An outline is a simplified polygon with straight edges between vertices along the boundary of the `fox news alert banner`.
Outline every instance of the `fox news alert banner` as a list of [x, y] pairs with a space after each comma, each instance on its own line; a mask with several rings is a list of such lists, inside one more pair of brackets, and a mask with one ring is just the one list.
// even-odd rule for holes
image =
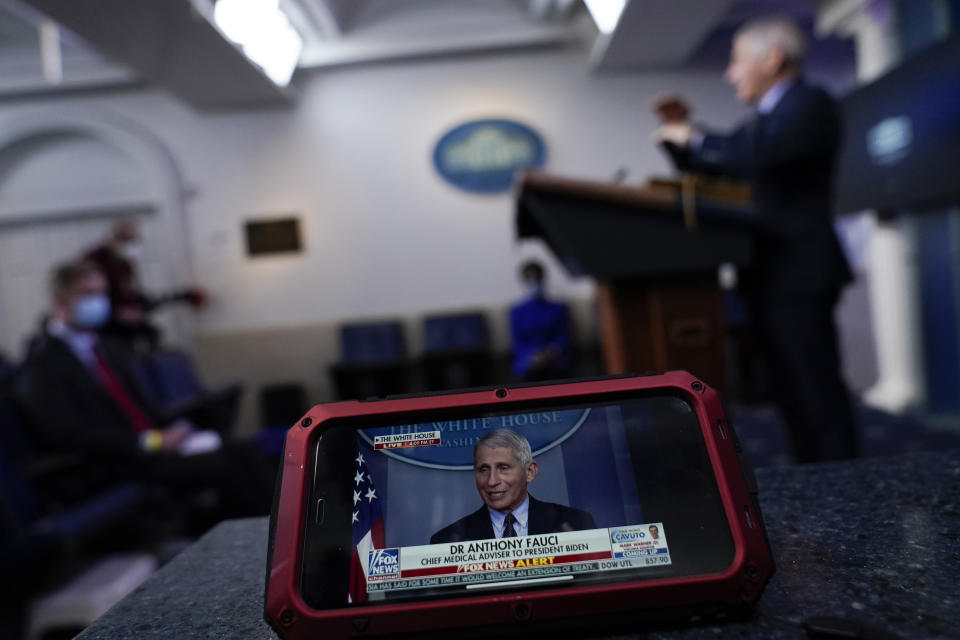
[[371, 595], [420, 589], [464, 585], [469, 589], [477, 589], [571, 579], [578, 574], [582, 574], [669, 565], [671, 561], [663, 524], [659, 522], [617, 527], [507, 538], [370, 550], [368, 555], [367, 590]]

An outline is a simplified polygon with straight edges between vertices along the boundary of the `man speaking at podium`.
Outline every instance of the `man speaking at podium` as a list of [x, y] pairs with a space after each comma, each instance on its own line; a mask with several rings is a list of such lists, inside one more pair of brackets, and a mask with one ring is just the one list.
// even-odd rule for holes
[[558, 504], [539, 501], [528, 494], [527, 485], [535, 479], [538, 469], [537, 463], [533, 461], [531, 448], [528, 441], [521, 435], [505, 428], [489, 432], [474, 445], [474, 471], [477, 490], [484, 504], [476, 511], [433, 534], [430, 540], [431, 544], [543, 534], [596, 528], [593, 517], [587, 512]]
[[750, 305], [769, 367], [769, 378], [787, 429], [795, 459], [800, 463], [855, 457], [858, 451], [856, 431], [849, 395], [841, 373], [836, 331], [833, 314], [842, 287], [853, 278], [831, 224], [835, 161], [841, 138], [841, 119], [835, 102], [821, 89], [808, 85], [800, 75], [805, 49], [804, 34], [789, 20], [769, 18], [749, 22], [736, 33], [725, 78], [735, 87], [738, 100], [756, 107], [755, 115], [729, 134], [717, 134], [698, 129], [687, 121], [688, 107], [677, 97], [661, 98], [653, 106], [663, 123], [655, 135], [679, 169], [696, 173], [724, 175], [749, 182], [758, 219], [755, 263], [741, 277], [741, 287]]

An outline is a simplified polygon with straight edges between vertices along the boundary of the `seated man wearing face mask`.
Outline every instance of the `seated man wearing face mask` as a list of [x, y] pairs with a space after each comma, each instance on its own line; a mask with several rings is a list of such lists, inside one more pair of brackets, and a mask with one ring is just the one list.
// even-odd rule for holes
[[140, 256], [142, 248], [140, 233], [136, 224], [129, 220], [121, 220], [114, 227], [104, 243], [88, 252], [84, 258], [96, 265], [106, 279], [112, 311], [110, 319], [101, 329], [101, 333], [108, 334], [135, 346], [142, 344], [154, 351], [159, 344], [159, 331], [148, 321], [148, 314], [162, 305], [173, 302], [185, 302], [196, 308], [203, 306], [207, 296], [199, 289], [193, 288], [160, 296], [148, 295], [142, 288], [137, 274], [136, 261]]
[[37, 338], [16, 384], [17, 399], [36, 432], [37, 445], [48, 451], [80, 454], [90, 462], [89, 468], [107, 472], [113, 479], [132, 479], [162, 485], [174, 490], [216, 489], [229, 515], [252, 515], [268, 511], [270, 500], [270, 470], [251, 447], [222, 441], [216, 433], [196, 430], [187, 420], [167, 421], [142, 399], [125, 366], [127, 351], [96, 332], [110, 317], [110, 308], [106, 279], [93, 263], [76, 261], [56, 268], [51, 281], [52, 309], [41, 336]]
[[570, 323], [569, 310], [564, 304], [548, 300], [545, 295], [545, 273], [542, 265], [534, 261], [529, 261], [522, 266], [520, 273], [526, 292], [526, 298], [511, 308], [509, 319], [513, 357], [512, 370], [515, 377], [527, 381], [555, 379], [569, 377], [571, 373], [570, 340]]

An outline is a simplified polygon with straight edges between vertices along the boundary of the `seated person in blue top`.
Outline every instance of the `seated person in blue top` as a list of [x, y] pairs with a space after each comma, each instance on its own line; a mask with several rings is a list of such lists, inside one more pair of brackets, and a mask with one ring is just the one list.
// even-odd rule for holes
[[587, 512], [558, 504], [539, 501], [529, 494], [526, 487], [537, 477], [538, 465], [533, 459], [531, 447], [525, 437], [511, 430], [502, 429], [489, 432], [474, 445], [474, 471], [477, 490], [484, 504], [476, 511], [433, 534], [430, 539], [431, 544], [543, 534], [596, 528], [593, 517]]
[[530, 381], [569, 377], [571, 368], [570, 347], [570, 321], [569, 312], [565, 304], [548, 300], [545, 295], [545, 273], [541, 264], [531, 260], [523, 265], [520, 272], [527, 294], [524, 300], [511, 308], [509, 317], [512, 348], [514, 356], [512, 366], [513, 374], [519, 379]]

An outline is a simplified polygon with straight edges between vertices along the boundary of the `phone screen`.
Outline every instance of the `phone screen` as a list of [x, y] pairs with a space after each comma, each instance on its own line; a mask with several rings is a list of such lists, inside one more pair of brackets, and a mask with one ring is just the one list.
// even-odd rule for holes
[[300, 585], [306, 603], [318, 610], [371, 604], [720, 573], [733, 562], [734, 545], [694, 406], [678, 395], [634, 395], [613, 401], [549, 403], [508, 412], [446, 413], [415, 422], [342, 422], [325, 428], [313, 446], [313, 470]]

